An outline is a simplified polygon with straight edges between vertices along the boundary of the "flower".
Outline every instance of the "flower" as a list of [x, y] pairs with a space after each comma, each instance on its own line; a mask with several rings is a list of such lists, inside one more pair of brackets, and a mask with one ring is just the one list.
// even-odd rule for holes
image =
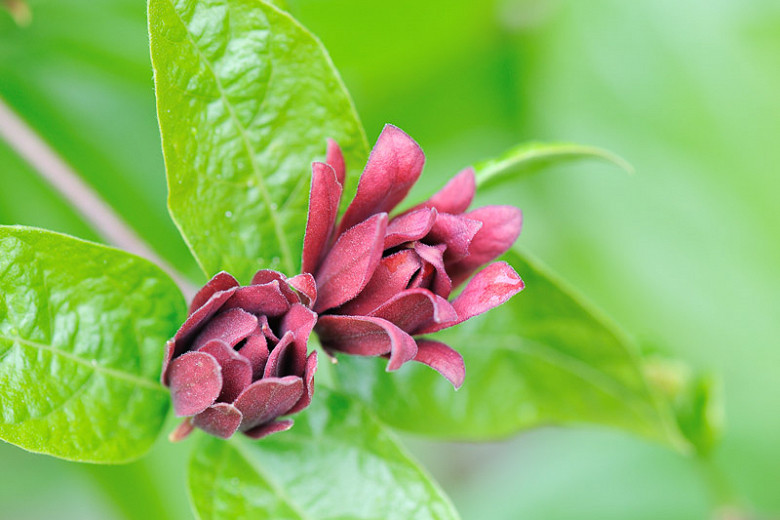
[[510, 206], [487, 206], [467, 212], [475, 192], [474, 170], [469, 168], [459, 173], [442, 189], [425, 202], [393, 217], [387, 216], [406, 196], [422, 171], [425, 157], [417, 143], [397, 127], [386, 125], [378, 139], [360, 179], [356, 195], [337, 226], [336, 222], [345, 176], [344, 159], [337, 144], [329, 140], [326, 163], [314, 163], [309, 204], [309, 211], [303, 250], [303, 272], [314, 275], [318, 296], [312, 308], [320, 315], [315, 329], [325, 350], [367, 356], [389, 356], [387, 370], [395, 370], [412, 359], [436, 369], [457, 388], [463, 383], [465, 372], [462, 356], [446, 344], [425, 338], [413, 338], [455, 325], [505, 302], [525, 286], [517, 273], [505, 262], [492, 263], [474, 276], [457, 297], [448, 302], [449, 295], [478, 269], [508, 250], [519, 235], [522, 219], [520, 210]]
[[288, 280], [283, 274], [270, 270], [259, 270], [248, 286], [240, 286], [234, 277], [225, 272], [218, 273], [196, 294], [190, 306], [188, 317], [172, 339], [167, 342], [161, 378], [162, 383], [170, 388], [174, 410], [177, 416], [189, 417], [171, 436], [172, 441], [186, 437], [195, 426], [217, 437], [229, 438], [238, 430], [255, 439], [291, 428], [293, 420], [276, 421], [278, 417], [295, 413], [307, 407], [311, 400], [317, 360], [315, 351], [306, 358], [308, 337], [316, 321], [316, 315], [308, 306], [317, 297], [311, 275], [298, 275]]

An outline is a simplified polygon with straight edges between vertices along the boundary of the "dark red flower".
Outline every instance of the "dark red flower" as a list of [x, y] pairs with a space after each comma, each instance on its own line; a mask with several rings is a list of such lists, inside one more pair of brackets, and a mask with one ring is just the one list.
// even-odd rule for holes
[[189, 418], [172, 434], [173, 441], [185, 437], [195, 427], [222, 438], [228, 438], [240, 430], [250, 437], [259, 438], [292, 427], [292, 420], [276, 420], [280, 416], [293, 414], [308, 406], [311, 400], [317, 360], [315, 351], [306, 358], [308, 338], [316, 321], [316, 315], [309, 307], [316, 297], [315, 283], [311, 275], [299, 275], [290, 279], [275, 271], [261, 270], [256, 273], [249, 286], [242, 286], [228, 273], [222, 272], [213, 277], [197, 294], [192, 301], [188, 318], [167, 345], [161, 378], [163, 384], [170, 387], [175, 414]]
[[443, 343], [415, 337], [455, 325], [505, 302], [523, 288], [523, 282], [514, 270], [504, 262], [492, 263], [475, 275], [456, 298], [449, 302], [450, 294], [477, 270], [509, 249], [519, 234], [522, 220], [520, 210], [510, 206], [487, 206], [467, 212], [475, 192], [474, 172], [470, 167], [456, 175], [446, 186], [427, 201], [392, 218], [387, 215], [404, 199], [422, 171], [425, 156], [416, 142], [398, 128], [388, 125], [384, 129], [372, 151], [359, 183], [356, 195], [337, 226], [336, 221], [345, 175], [344, 159], [337, 144], [329, 141], [326, 163], [314, 163], [303, 257], [303, 272], [314, 274], [318, 295], [313, 308], [320, 315], [316, 329], [325, 350], [368, 356], [381, 355], [389, 357], [388, 370], [396, 370], [409, 360], [417, 360], [441, 372], [457, 389], [466, 375], [463, 360], [459, 353]]

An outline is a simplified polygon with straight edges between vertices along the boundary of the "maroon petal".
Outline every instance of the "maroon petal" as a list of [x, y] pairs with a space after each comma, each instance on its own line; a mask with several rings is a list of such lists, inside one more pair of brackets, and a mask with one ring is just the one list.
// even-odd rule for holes
[[[296, 354], [294, 333], [288, 332], [282, 336], [279, 342], [271, 351], [263, 373], [263, 378], [276, 377], [281, 377], [284, 375], [298, 375], [302, 373], [305, 362], [305, 349], [304, 351], [303, 360], [298, 360]], [[300, 373], [295, 370], [300, 363]]]
[[394, 295], [406, 289], [413, 276], [422, 267], [418, 256], [414, 250], [404, 249], [389, 256], [382, 258], [370, 281], [357, 297], [341, 306], [338, 310], [338, 314], [349, 315], [367, 315]]
[[290, 366], [292, 371], [291, 373], [299, 376], [303, 374], [309, 336], [317, 321], [317, 314], [302, 304], [295, 304], [283, 318], [280, 327], [281, 332], [285, 334], [289, 332], [293, 333], [294, 339], [294, 356]]
[[310, 309], [316, 301], [317, 297], [317, 293], [316, 282], [313, 276], [309, 273], [303, 273], [288, 279], [288, 284], [303, 296], [302, 300]]
[[197, 415], [192, 420], [193, 424], [202, 430], [212, 435], [225, 439], [230, 438], [237, 430], [240, 425], [243, 418], [242, 413], [233, 405], [229, 403], [217, 403]]
[[243, 346], [239, 349], [239, 353], [248, 360], [252, 368], [252, 381], [261, 378], [269, 356], [269, 351], [265, 335], [263, 333], [250, 335]]
[[269, 316], [281, 316], [291, 307], [287, 297], [283, 294], [280, 288], [280, 282], [275, 280], [268, 283], [260, 285], [251, 285], [238, 288], [231, 298], [223, 305], [223, 310], [227, 310], [235, 308], [239, 308], [247, 312], [258, 315], [263, 314]]
[[440, 191], [435, 194], [427, 201], [419, 206], [423, 207], [436, 208], [439, 212], [453, 214], [460, 214], [467, 210], [473, 199], [476, 187], [475, 180], [475, 176], [473, 168], [469, 167], [461, 171], [446, 184]]
[[413, 212], [406, 213], [394, 218], [388, 223], [383, 246], [385, 250], [402, 244], [408, 242], [419, 240], [426, 236], [436, 221], [437, 211], [434, 209], [421, 209]]
[[446, 300], [426, 289], [409, 289], [396, 295], [370, 314], [373, 316], [382, 318], [392, 323], [405, 332], [412, 335], [421, 329], [434, 325], [446, 325], [456, 322], [458, 315], [452, 305]]
[[469, 246], [469, 253], [467, 257], [447, 267], [455, 288], [464, 281], [479, 267], [493, 260], [508, 250], [516, 240], [520, 232], [522, 224], [522, 214], [519, 209], [509, 206], [487, 206], [465, 214], [468, 218], [481, 221], [483, 225], [474, 237]]
[[193, 342], [192, 346], [192, 350], [198, 350], [207, 343], [212, 340], [217, 339], [226, 343], [232, 347], [248, 336], [257, 328], [258, 322], [257, 318], [253, 315], [241, 309], [235, 308], [219, 314], [209, 321]]
[[265, 315], [258, 316], [258, 328], [260, 331], [270, 343], [275, 344], [280, 341], [273, 330], [271, 328], [268, 319]]
[[422, 261], [420, 270], [418, 271], [410, 281], [408, 288], [428, 288], [432, 287], [434, 278], [436, 274], [436, 270], [432, 264], [428, 262]]
[[302, 396], [292, 409], [287, 413], [290, 414], [296, 413], [306, 408], [311, 402], [314, 389], [314, 378], [317, 368], [317, 352], [313, 351], [308, 357], [306, 363], [304, 373], [302, 378], [304, 383], [304, 391]]
[[[198, 332], [203, 324], [207, 322], [210, 318], [220, 310], [222, 306], [232, 295], [236, 291], [236, 287], [214, 293], [208, 300], [193, 313], [188, 316], [184, 323], [176, 333], [172, 341], [173, 343], [172, 358], [180, 355], [189, 349], [191, 340]], [[165, 368], [164, 366], [163, 376], [165, 373]]]
[[171, 362], [168, 376], [174, 410], [177, 416], [190, 416], [200, 413], [215, 402], [221, 391], [223, 382], [220, 367], [216, 359], [209, 354], [198, 352], [188, 352], [176, 358]]
[[388, 371], [396, 370], [406, 362], [414, 358], [417, 348], [413, 338], [391, 322], [377, 317], [332, 315], [326, 315], [319, 318], [316, 328], [323, 347], [327, 350], [344, 352], [348, 354], [367, 356], [374, 356], [390, 354], [390, 360], [387, 367]]
[[254, 440], [258, 440], [274, 433], [285, 431], [289, 430], [293, 425], [295, 421], [287, 419], [287, 420], [276, 421], [260, 425], [244, 432], [244, 434]]
[[425, 241], [431, 244], [445, 244], [447, 247], [444, 258], [448, 262], [458, 261], [470, 254], [470, 245], [482, 226], [482, 222], [474, 219], [467, 218], [461, 215], [454, 215], [442, 213], [437, 216], [433, 226]]
[[452, 303], [453, 307], [458, 315], [457, 321], [453, 323], [430, 326], [418, 333], [431, 333], [455, 325], [504, 303], [524, 288], [524, 283], [514, 269], [505, 262], [494, 262], [478, 273], [474, 277]]
[[395, 126], [386, 125], [371, 152], [365, 169], [360, 178], [356, 196], [345, 212], [340, 225], [340, 233], [375, 214], [390, 211], [405, 197], [418, 178], [423, 168], [425, 157], [418, 144], [410, 137]]
[[452, 288], [452, 283], [446, 270], [443, 257], [443, 246], [430, 246], [416, 241], [413, 248], [420, 258], [432, 266], [435, 270], [435, 275], [427, 286], [436, 294], [444, 298], [448, 298]]
[[279, 288], [288, 300], [290, 304], [296, 303], [300, 300], [295, 293], [288, 285], [286, 276], [278, 271], [264, 269], [258, 271], [252, 278], [250, 285], [262, 285], [270, 283], [275, 280], [279, 282]]
[[296, 376], [286, 376], [288, 377], [263, 379], [252, 384], [238, 397], [234, 404], [243, 414], [243, 420], [240, 427], [242, 431], [246, 431], [286, 414], [298, 401], [304, 393], [303, 380]]
[[202, 287], [194, 297], [189, 308], [189, 313], [191, 314], [209, 300], [214, 293], [224, 291], [234, 287], [238, 287], [239, 283], [233, 276], [226, 272], [223, 271], [218, 273], [203, 287]]
[[332, 167], [335, 172], [338, 181], [343, 187], [345, 180], [346, 172], [345, 161], [341, 150], [338, 144], [333, 139], [328, 139], [327, 148], [326, 163]]
[[302, 271], [306, 273], [315, 273], [323, 253], [329, 242], [336, 220], [342, 192], [342, 187], [333, 168], [327, 164], [315, 162], [312, 166], [312, 175], [308, 216], [303, 247], [302, 264]]
[[220, 365], [223, 383], [221, 392], [217, 400], [221, 402], [233, 402], [241, 392], [252, 383], [252, 367], [249, 360], [237, 352], [227, 344], [219, 340], [211, 340], [198, 351], [212, 355]]
[[358, 224], [341, 235], [323, 262], [316, 275], [318, 298], [314, 308], [318, 313], [340, 305], [355, 297], [368, 283], [382, 256], [383, 242], [387, 224], [387, 215], [382, 213]]
[[418, 352], [414, 360], [425, 364], [437, 371], [452, 383], [456, 389], [461, 387], [465, 378], [465, 365], [462, 356], [456, 351], [447, 345], [441, 342], [424, 339], [417, 339]]

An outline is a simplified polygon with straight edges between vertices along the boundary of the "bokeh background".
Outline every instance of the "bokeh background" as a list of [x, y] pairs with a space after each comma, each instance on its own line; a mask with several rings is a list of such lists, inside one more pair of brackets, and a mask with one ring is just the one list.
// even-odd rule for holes
[[[402, 127], [423, 146], [429, 159], [420, 192], [436, 188], [460, 168], [528, 140], [572, 141], [604, 147], [625, 157], [637, 170], [633, 176], [600, 162], [561, 166], [480, 197], [522, 206], [526, 219], [521, 245], [544, 260], [625, 327], [649, 350], [665, 352], [721, 377], [727, 424], [711, 468], [621, 432], [598, 429], [542, 429], [491, 445], [434, 444], [418, 439], [406, 440], [452, 497], [465, 519], [704, 519], [718, 513], [718, 496], [732, 498], [734, 518], [780, 518], [780, 145], [780, 4], [775, 0], [588, 0], [398, 0], [390, 3], [355, 0], [290, 0], [290, 11], [324, 41], [352, 94], [372, 142], [386, 121]], [[166, 213], [164, 176], [156, 121], [143, 0], [29, 0], [33, 21], [22, 28], [0, 9], [0, 96], [164, 256], [192, 276], [200, 275]], [[0, 519], [17, 520], [49, 518], [191, 519], [185, 491], [187, 444], [171, 446], [162, 437], [150, 457], [124, 468], [70, 464], [0, 444]], [[0, 223], [35, 225], [97, 240], [97, 234], [4, 143], [0, 141]]]

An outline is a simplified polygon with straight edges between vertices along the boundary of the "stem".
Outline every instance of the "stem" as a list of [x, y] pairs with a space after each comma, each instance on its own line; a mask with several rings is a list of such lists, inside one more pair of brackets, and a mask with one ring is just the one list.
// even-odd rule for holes
[[140, 237], [70, 166], [25, 122], [0, 98], [0, 135], [18, 155], [27, 161], [39, 175], [57, 190], [107, 242], [114, 246], [144, 258], [156, 264], [168, 274], [179, 286], [188, 302], [194, 295], [197, 289], [181, 275], [169, 264], [155, 253]]

